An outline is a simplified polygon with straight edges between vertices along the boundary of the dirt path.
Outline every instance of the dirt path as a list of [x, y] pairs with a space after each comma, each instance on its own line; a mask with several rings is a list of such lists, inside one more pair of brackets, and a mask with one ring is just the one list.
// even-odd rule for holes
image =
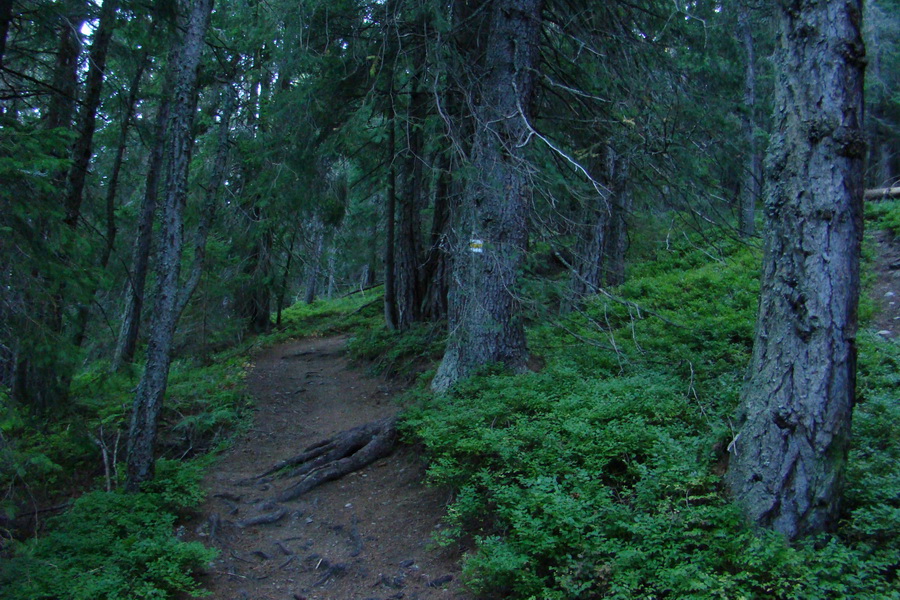
[[875, 278], [872, 291], [872, 296], [875, 306], [872, 325], [881, 336], [900, 340], [900, 242], [887, 231], [878, 231], [874, 234], [877, 245], [877, 249], [874, 262]]
[[304, 447], [345, 429], [394, 414], [399, 409], [392, 399], [395, 391], [388, 382], [366, 376], [349, 365], [343, 351], [345, 341], [342, 337], [301, 341], [273, 348], [257, 356], [248, 384], [257, 406], [253, 427], [212, 468], [206, 482], [210, 497], [201, 510], [209, 519], [192, 528], [203, 542], [217, 546], [222, 552], [205, 582], [215, 600], [307, 600], [468, 599], [459, 582], [458, 552], [431, 548], [431, 536], [439, 526], [448, 499], [446, 492], [425, 488], [421, 483], [425, 470], [412, 451], [406, 447], [358, 472], [319, 487], [295, 501], [279, 504], [288, 514], [273, 524], [239, 527], [240, 520], [274, 511], [278, 507], [267, 504], [287, 483], [241, 486], [239, 481], [254, 477], [276, 462], [299, 453]]

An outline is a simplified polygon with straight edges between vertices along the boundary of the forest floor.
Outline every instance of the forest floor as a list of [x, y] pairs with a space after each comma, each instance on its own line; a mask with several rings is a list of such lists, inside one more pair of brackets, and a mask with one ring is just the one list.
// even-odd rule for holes
[[[423, 486], [425, 468], [415, 449], [402, 445], [392, 454], [356, 472], [313, 489], [295, 501], [276, 503], [272, 500], [287, 484], [281, 480], [251, 485], [242, 482], [256, 478], [273, 464], [295, 455], [308, 446], [347, 429], [396, 414], [400, 409], [394, 398], [401, 388], [387, 380], [366, 375], [346, 358], [344, 337], [301, 340], [268, 349], [256, 356], [246, 384], [255, 398], [254, 424], [211, 467], [204, 483], [209, 495], [198, 520], [189, 527], [189, 537], [219, 548], [220, 555], [203, 581], [215, 600], [419, 600], [471, 598], [460, 586], [459, 549], [435, 548], [431, 537], [441, 527], [449, 492]], [[285, 514], [274, 523], [255, 525], [241, 523], [255, 516]]]

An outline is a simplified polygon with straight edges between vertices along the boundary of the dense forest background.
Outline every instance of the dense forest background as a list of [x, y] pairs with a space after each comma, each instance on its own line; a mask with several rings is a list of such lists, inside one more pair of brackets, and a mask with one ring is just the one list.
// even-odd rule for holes
[[[172, 537], [173, 522], [203, 495], [197, 481], [208, 451], [219, 449], [250, 417], [241, 384], [248, 352], [281, 339], [336, 330], [352, 333], [352, 351], [399, 376], [420, 379], [400, 431], [427, 449], [435, 482], [457, 490], [444, 543], [472, 542], [468, 579], [478, 593], [517, 598], [672, 597], [898, 597], [900, 442], [895, 432], [898, 352], [891, 337], [869, 331], [876, 304], [866, 298], [881, 248], [870, 234], [863, 245], [862, 303], [853, 445], [839, 453], [842, 504], [831, 506], [827, 524], [754, 534], [729, 499], [739, 483], [723, 483], [754, 338], [763, 239], [777, 227], [765, 182], [778, 170], [765, 151], [783, 124], [778, 110], [784, 2], [638, 2], [362, 0], [2, 0], [0, 6], [0, 497], [4, 598], [153, 597], [196, 588], [188, 573], [210, 559], [210, 550]], [[894, 0], [869, 0], [864, 7], [866, 152], [853, 167], [868, 190], [867, 228], [894, 232], [900, 228], [900, 209], [889, 199], [900, 175], [900, 5]], [[66, 592], [71, 576], [103, 573]], [[99, 516], [119, 515], [109, 525], [88, 530]], [[147, 542], [139, 549], [125, 541], [137, 533]]]

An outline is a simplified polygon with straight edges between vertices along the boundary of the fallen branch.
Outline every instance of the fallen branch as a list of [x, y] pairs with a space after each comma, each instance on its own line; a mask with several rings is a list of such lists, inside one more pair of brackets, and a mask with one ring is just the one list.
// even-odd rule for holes
[[864, 195], [864, 200], [876, 200], [900, 198], [900, 187], [890, 187], [886, 188], [877, 188], [865, 190]]
[[381, 301], [381, 298], [377, 298], [364, 304], [359, 307], [349, 314], [351, 315], [355, 315], [361, 312], [361, 311], [378, 302]]

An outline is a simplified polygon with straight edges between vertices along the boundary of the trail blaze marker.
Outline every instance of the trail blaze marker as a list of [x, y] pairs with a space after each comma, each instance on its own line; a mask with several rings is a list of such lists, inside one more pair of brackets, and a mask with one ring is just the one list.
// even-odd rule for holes
[[471, 252], [476, 253], [483, 253], [483, 241], [480, 239], [474, 239], [474, 238], [470, 240], [469, 248]]

